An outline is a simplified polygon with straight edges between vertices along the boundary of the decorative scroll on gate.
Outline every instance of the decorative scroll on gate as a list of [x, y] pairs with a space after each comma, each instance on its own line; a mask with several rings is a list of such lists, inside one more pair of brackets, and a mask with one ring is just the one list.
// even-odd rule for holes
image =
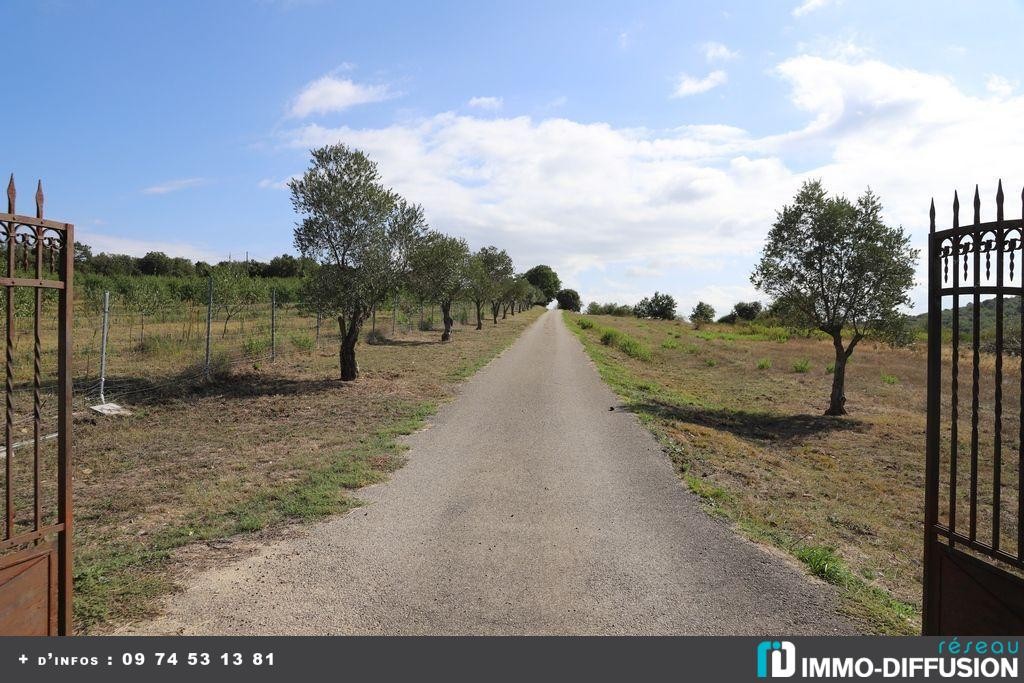
[[1024, 334], [1024, 278], [1022, 219], [1005, 219], [1002, 182], [996, 195], [996, 221], [981, 222], [981, 197], [976, 187], [971, 224], [960, 226], [958, 197], [954, 194], [952, 228], [936, 230], [935, 205], [931, 205], [928, 250], [928, 376], [923, 625], [924, 634], [995, 635], [1024, 634], [1024, 503], [1020, 483], [1024, 476], [1024, 354], [1020, 351]]
[[41, 182], [36, 193], [36, 216], [17, 215], [13, 175], [7, 188], [8, 210], [0, 215], [0, 252], [4, 298], [4, 421], [0, 468], [3, 516], [0, 520], [0, 635], [66, 635], [72, 633], [72, 517], [71, 498], [72, 398], [71, 372], [74, 238], [72, 225], [44, 219]]

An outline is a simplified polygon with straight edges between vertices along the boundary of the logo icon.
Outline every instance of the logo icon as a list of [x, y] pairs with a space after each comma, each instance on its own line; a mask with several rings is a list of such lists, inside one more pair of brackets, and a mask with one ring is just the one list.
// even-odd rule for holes
[[790, 641], [770, 641], [766, 640], [759, 643], [757, 647], [757, 678], [764, 678], [770, 677], [775, 678], [792, 677], [796, 671], [796, 665], [795, 646]]

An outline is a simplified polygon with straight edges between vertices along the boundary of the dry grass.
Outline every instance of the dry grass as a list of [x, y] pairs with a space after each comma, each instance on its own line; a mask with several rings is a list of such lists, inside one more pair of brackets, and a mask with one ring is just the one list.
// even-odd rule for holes
[[[924, 441], [926, 386], [924, 350], [895, 350], [883, 345], [862, 342], [853, 355], [847, 373], [848, 418], [823, 417], [833, 376], [826, 370], [833, 359], [832, 343], [810, 337], [771, 342], [772, 334], [744, 335], [741, 327], [707, 326], [698, 332], [683, 323], [597, 316], [598, 326], [615, 328], [632, 335], [654, 351], [651, 362], [640, 362], [599, 343], [590, 332], [574, 327], [606, 379], [663, 440], [690, 487], [703, 497], [709, 508], [732, 519], [752, 537], [786, 548], [817, 573], [815, 558], [833, 554], [845, 570], [829, 578], [845, 586], [845, 608], [871, 632], [912, 633], [919, 627], [924, 489]], [[1018, 360], [1005, 363], [1003, 420], [1002, 547], [1016, 551], [1017, 449]], [[992, 498], [992, 359], [983, 356], [978, 368], [982, 376], [979, 475], [979, 500]], [[960, 361], [960, 452], [969, 454], [971, 358], [966, 354]], [[958, 528], [963, 528], [967, 518], [967, 456], [960, 456]], [[978, 536], [991, 538], [991, 504], [978, 509]], [[797, 373], [791, 368], [806, 359], [808, 371]], [[948, 452], [948, 401], [943, 407]], [[661, 344], [666, 339], [678, 340], [678, 348]]]
[[[173, 589], [178, 549], [189, 545], [188, 557], [201, 560], [203, 543], [218, 545], [238, 534], [280, 529], [283, 525], [340, 512], [359, 503], [348, 491], [382, 479], [404, 462], [395, 437], [415, 430], [438, 403], [450, 397], [457, 381], [473, 372], [511, 342], [541, 311], [536, 309], [477, 331], [457, 325], [453, 343], [440, 344], [438, 331], [401, 333], [384, 344], [360, 344], [358, 355], [363, 378], [353, 383], [337, 382], [337, 348], [327, 334], [319, 352], [298, 350], [271, 363], [265, 359], [240, 362], [232, 372], [209, 384], [183, 377], [169, 382], [156, 369], [176, 365], [156, 352], [143, 378], [132, 378], [145, 390], [123, 395], [120, 402], [134, 412], [129, 418], [102, 418], [81, 412], [76, 420], [74, 465], [76, 529], [75, 540], [76, 626], [83, 633], [150, 614], [160, 596]], [[390, 320], [381, 315], [377, 327], [391, 332]], [[147, 326], [147, 335], [159, 332], [159, 325]]]

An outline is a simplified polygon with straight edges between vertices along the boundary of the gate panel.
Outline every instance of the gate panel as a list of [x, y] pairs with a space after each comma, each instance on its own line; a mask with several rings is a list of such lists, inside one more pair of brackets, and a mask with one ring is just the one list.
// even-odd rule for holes
[[[3, 515], [0, 519], [0, 635], [67, 635], [72, 633], [71, 393], [71, 373], [74, 236], [72, 225], [44, 219], [41, 182], [36, 190], [36, 217], [18, 215], [15, 210], [16, 195], [13, 176], [8, 184], [8, 213], [0, 213], [0, 286], [4, 291], [4, 395], [3, 445], [0, 449]], [[49, 316], [57, 317], [56, 331], [42, 323]]]
[[[982, 223], [980, 192], [975, 192], [972, 223], [960, 226], [958, 197], [954, 195], [952, 228], [936, 230], [935, 205], [931, 206], [928, 248], [928, 379], [923, 598], [923, 632], [927, 635], [1024, 635], [1024, 497], [1020, 491], [1024, 472], [1024, 320], [1024, 236], [1022, 219], [1005, 220], [1001, 181], [996, 196], [996, 221]], [[948, 299], [951, 315], [947, 326], [943, 319], [944, 299]], [[1007, 326], [1007, 307], [1021, 317]], [[970, 346], [966, 351], [960, 347], [969, 327]], [[963, 316], [962, 298], [971, 309], [971, 316]]]

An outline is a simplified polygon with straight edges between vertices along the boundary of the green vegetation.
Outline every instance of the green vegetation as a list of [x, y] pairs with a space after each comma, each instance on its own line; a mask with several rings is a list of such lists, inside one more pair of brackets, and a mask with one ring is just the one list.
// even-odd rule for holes
[[805, 373], [809, 371], [810, 367], [810, 361], [806, 359], [799, 359], [793, 362], [792, 367], [793, 372], [798, 373]]
[[[751, 367], [825, 367], [834, 355], [831, 340], [820, 335], [793, 336], [772, 346], [772, 358], [757, 358], [765, 340], [747, 333], [747, 324], [713, 325], [699, 331], [671, 323], [605, 316], [593, 319], [593, 329], [571, 325], [604, 379], [661, 442], [686, 486], [699, 497], [710, 513], [731, 521], [739, 532], [791, 554], [813, 574], [839, 587], [843, 610], [869, 633], [912, 634], [919, 629], [920, 569], [919, 507], [877, 505], [878, 497], [918, 501], [923, 473], [919, 436], [924, 428], [923, 404], [926, 384], [921, 352], [866, 344], [848, 370], [847, 395], [854, 406], [870, 404], [873, 409], [857, 419], [822, 417], [818, 399], [826, 395], [831, 378], [823, 373], [744, 372]], [[625, 334], [657, 349], [649, 363], [616, 352], [614, 344], [601, 344], [601, 336], [615, 340]], [[692, 353], [677, 353], [659, 346], [673, 332], [681, 333], [680, 346]], [[882, 373], [900, 377], [901, 390], [897, 396], [877, 380]], [[1016, 496], [1016, 479], [1005, 482], [1010, 496]], [[1016, 528], [1004, 531], [1008, 539], [1015, 538]]]
[[893, 375], [884, 373], [880, 376], [884, 384], [894, 385], [898, 383], [898, 378]]

